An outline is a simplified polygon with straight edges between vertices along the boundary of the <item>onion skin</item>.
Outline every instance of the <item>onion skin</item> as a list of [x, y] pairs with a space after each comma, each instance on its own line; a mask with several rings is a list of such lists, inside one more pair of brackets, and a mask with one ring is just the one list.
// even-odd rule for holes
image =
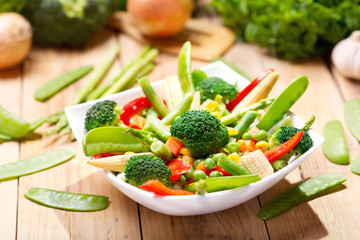
[[17, 65], [23, 61], [26, 57], [31, 47], [32, 43], [32, 31], [30, 23], [22, 16], [19, 13], [9, 12], [0, 14], [0, 69], [5, 69], [13, 67]]
[[175, 35], [180, 32], [183, 28], [187, 19], [190, 17], [193, 7], [193, 0], [128, 0], [127, 5], [127, 9], [129, 13], [132, 17], [133, 22], [138, 29], [143, 35], [151, 37], [158, 37], [162, 38], [169, 37]]

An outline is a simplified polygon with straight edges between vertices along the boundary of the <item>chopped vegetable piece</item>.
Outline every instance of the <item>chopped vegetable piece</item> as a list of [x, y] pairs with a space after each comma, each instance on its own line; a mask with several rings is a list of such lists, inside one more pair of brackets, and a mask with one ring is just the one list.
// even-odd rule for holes
[[351, 164], [351, 171], [356, 174], [360, 175], [360, 156], [358, 156]]
[[183, 44], [183, 45], [181, 50], [180, 50], [178, 62], [178, 75], [181, 87], [184, 93], [193, 92], [194, 92], [194, 87], [192, 78], [191, 65], [191, 43], [188, 41]]
[[177, 139], [173, 137], [169, 137], [167, 141], [166, 140], [166, 145], [169, 150], [176, 156], [178, 156], [180, 152], [180, 149], [185, 146], [183, 144], [180, 140], [177, 140]]
[[[248, 152], [252, 152], [256, 150], [256, 145], [254, 141], [250, 140], [239, 140], [240, 152], [244, 153]], [[250, 134], [251, 135], [251, 139], [252, 139], [252, 135]]]
[[278, 160], [276, 160], [271, 163], [271, 164], [275, 171], [279, 171], [280, 170], [288, 165], [288, 161], [280, 159]]
[[[260, 176], [254, 175], [245, 175], [241, 176], [226, 176], [222, 177], [208, 178], [204, 180], [207, 183], [205, 187], [206, 187], [206, 192], [208, 193], [220, 191], [230, 189], [232, 189], [248, 185], [248, 184], [261, 180]], [[185, 186], [184, 185], [184, 190], [191, 192], [195, 192], [198, 191], [195, 187], [195, 183], [191, 183]]]
[[132, 117], [129, 122], [129, 127], [132, 128], [141, 129], [145, 126], [146, 120], [145, 118], [138, 115], [136, 115]]
[[102, 210], [107, 208], [109, 204], [109, 200], [108, 197], [95, 195], [72, 193], [65, 192], [46, 189], [38, 188], [31, 188], [25, 193], [25, 197], [41, 205], [53, 208], [72, 211], [86, 212], [93, 211], [97, 211]]
[[165, 117], [161, 120], [165, 125], [169, 125], [173, 123], [173, 122], [177, 117], [181, 115], [188, 110], [191, 104], [193, 99], [193, 95], [191, 93], [187, 93], [177, 106]]
[[218, 154], [216, 154], [218, 159], [217, 160], [217, 165], [229, 173], [234, 176], [237, 175], [247, 175], [251, 173], [243, 166], [229, 159], [225, 154], [221, 153]]
[[72, 150], [68, 149], [62, 149], [49, 152], [23, 160], [3, 165], [0, 166], [0, 182], [9, 180], [34, 173], [53, 167], [69, 160], [75, 156], [75, 154]]
[[147, 191], [152, 192], [158, 195], [166, 196], [171, 195], [193, 195], [195, 194], [184, 190], [173, 190], [167, 187], [162, 183], [158, 180], [149, 180], [139, 187]]
[[8, 111], [0, 105], [0, 133], [7, 136], [12, 137], [19, 138], [24, 136], [28, 133], [30, 125], [30, 123], [29, 123], [23, 119], [15, 115]]
[[171, 111], [180, 103], [183, 98], [183, 92], [178, 90], [181, 88], [178, 78], [174, 77], [167, 77], [163, 80], [164, 82], [164, 92], [167, 105], [169, 110]]
[[129, 102], [123, 106], [123, 112], [120, 116], [121, 120], [125, 123], [124, 124], [128, 126], [130, 123], [130, 119], [134, 116], [139, 113], [146, 108], [150, 108], [152, 106], [149, 100], [145, 97], [139, 97]]
[[239, 164], [245, 167], [249, 172], [253, 174], [257, 174], [260, 178], [263, 178], [268, 176], [274, 173], [274, 169], [273, 168], [261, 150], [257, 150], [255, 151], [250, 153], [244, 156], [240, 157], [239, 162]]
[[325, 174], [311, 178], [294, 186], [275, 197], [265, 204], [260, 210], [257, 215], [260, 218], [266, 220], [276, 216], [283, 212], [300, 203], [310, 199], [322, 193], [331, 188], [343, 183], [346, 179], [344, 175], [337, 173], [329, 173]]
[[180, 175], [185, 173], [189, 171], [192, 167], [191, 164], [179, 159], [174, 159], [166, 163], [166, 167], [167, 165], [170, 169], [172, 173], [172, 177], [171, 175], [170, 178], [173, 182], [174, 181], [180, 178]]
[[35, 94], [35, 98], [40, 101], [45, 101], [54, 95], [61, 90], [79, 79], [84, 76], [92, 70], [94, 68], [91, 66], [85, 66], [67, 72], [61, 75], [50, 80], [43, 85], [38, 89], [36, 90]]
[[339, 164], [349, 164], [349, 152], [343, 131], [343, 128], [341, 122], [337, 120], [333, 120], [326, 123], [324, 127], [323, 135], [325, 139], [325, 141], [322, 147], [323, 152], [328, 159], [334, 163]]
[[284, 91], [278, 96], [270, 107], [266, 112], [257, 125], [258, 128], [267, 131], [287, 113], [291, 107], [303, 94], [308, 86], [309, 82], [306, 76], [300, 76], [290, 83]]
[[240, 138], [246, 131], [254, 121], [258, 115], [259, 114], [255, 111], [247, 111], [236, 126], [234, 128], [239, 132], [233, 137], [238, 138]]
[[347, 101], [345, 105], [345, 117], [346, 123], [353, 136], [360, 142], [360, 99], [354, 99]]
[[155, 154], [154, 155], [160, 158], [165, 162], [167, 162], [174, 158], [174, 156], [162, 141], [154, 141], [150, 146], [151, 151]]

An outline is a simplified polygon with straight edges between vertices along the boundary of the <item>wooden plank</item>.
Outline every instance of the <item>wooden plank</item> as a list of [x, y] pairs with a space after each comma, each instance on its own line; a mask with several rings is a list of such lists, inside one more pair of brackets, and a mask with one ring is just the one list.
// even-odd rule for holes
[[[137, 206], [103, 178], [99, 172], [94, 168], [86, 165], [80, 148], [77, 143], [69, 143], [69, 138], [51, 137], [45, 137], [39, 141], [27, 142], [21, 145], [21, 158], [32, 156], [56, 148], [70, 147], [77, 151], [77, 157], [66, 163], [56, 167], [39, 173], [24, 177], [20, 179], [19, 194], [18, 239], [25, 239], [119, 239], [127, 238], [134, 239], [139, 238], [140, 234], [137, 215]], [[75, 94], [84, 82], [85, 78], [78, 83], [69, 87], [55, 96], [46, 103], [40, 103], [34, 100], [33, 93], [41, 84], [67, 70], [87, 64], [92, 64], [96, 67], [101, 64], [101, 59], [107, 55], [109, 47], [117, 43], [111, 31], [104, 31], [98, 33], [85, 48], [78, 49], [34, 48], [31, 53], [29, 60], [25, 63], [24, 78], [24, 88], [23, 113], [26, 118], [33, 119], [59, 110], [70, 104]], [[67, 212], [44, 207], [31, 202], [22, 196], [30, 187], [43, 187], [57, 190], [104, 195], [110, 197], [111, 203], [107, 210], [90, 213]], [[110, 76], [120, 69], [118, 64], [109, 75]], [[39, 131], [43, 132], [46, 130], [44, 126]], [[89, 74], [86, 78], [91, 77]]]
[[[351, 204], [342, 204], [346, 201], [354, 202], [359, 198], [359, 192], [356, 186], [360, 184], [358, 176], [351, 174], [348, 166], [340, 166], [332, 163], [327, 160], [319, 149], [301, 164], [301, 173], [303, 178], [306, 179], [325, 173], [332, 172], [339, 172], [344, 174], [347, 179], [346, 185], [347, 189], [302, 204], [281, 215], [266, 222], [271, 239], [287, 239], [296, 236], [301, 239], [317, 239], [321, 238], [338, 239], [356, 239], [359, 234], [359, 229], [355, 228], [350, 228], [351, 224], [359, 220], [358, 214], [360, 206]], [[292, 62], [265, 56], [265, 66], [274, 68], [280, 72], [280, 84], [284, 83], [288, 83], [297, 76], [304, 74], [308, 76], [310, 84], [305, 94], [292, 108], [293, 112], [305, 120], [309, 118], [313, 113], [317, 116], [313, 128], [321, 134], [324, 125], [328, 120], [335, 119], [339, 119], [343, 122], [343, 101], [339, 92], [325, 64], [322, 59], [317, 59], [300, 62]], [[260, 196], [261, 202], [264, 203], [278, 193], [278, 185]], [[276, 95], [281, 89], [278, 84], [272, 93]], [[348, 132], [346, 135], [351, 147], [354, 140], [350, 140]], [[334, 228], [334, 222], [336, 222], [336, 228]]]
[[[15, 239], [16, 235], [17, 205], [18, 179], [0, 183], [0, 204], [1, 208], [0, 215], [0, 236], [4, 239]], [[21, 112], [21, 66], [6, 70], [0, 71], [0, 85], [1, 83], [0, 92], [0, 105], [15, 114], [20, 116]], [[0, 165], [20, 160], [19, 159], [19, 148], [20, 144], [17, 142], [9, 142], [0, 144]]]

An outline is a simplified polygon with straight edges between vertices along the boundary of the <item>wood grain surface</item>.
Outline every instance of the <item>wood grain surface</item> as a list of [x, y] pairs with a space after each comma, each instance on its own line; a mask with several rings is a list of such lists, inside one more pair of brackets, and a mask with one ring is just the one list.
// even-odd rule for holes
[[[269, 190], [245, 203], [230, 209], [212, 214], [184, 217], [177, 217], [160, 214], [140, 205], [128, 198], [103, 178], [95, 168], [85, 163], [85, 159], [78, 144], [57, 136], [45, 136], [48, 126], [44, 125], [37, 131], [44, 136], [31, 141], [7, 142], [0, 145], [0, 164], [17, 161], [58, 148], [69, 147], [76, 151], [76, 157], [68, 162], [48, 170], [14, 180], [0, 183], [0, 239], [170, 239], [359, 239], [360, 230], [357, 226], [360, 220], [360, 176], [351, 173], [349, 166], [341, 166], [328, 162], [320, 148], [283, 180]], [[32, 94], [43, 83], [65, 71], [83, 65], [90, 64], [97, 68], [113, 44], [118, 44], [121, 49], [120, 55], [106, 78], [114, 77], [124, 64], [128, 63], [143, 45], [124, 34], [105, 29], [95, 34], [89, 42], [82, 48], [73, 49], [34, 47], [26, 60], [21, 66], [5, 71], [0, 71], [0, 104], [15, 113], [30, 121], [59, 110], [70, 104], [75, 94], [91, 75], [68, 87], [45, 103], [37, 102]], [[299, 75], [306, 75], [310, 82], [307, 91], [293, 107], [292, 111], [305, 120], [316, 114], [316, 120], [313, 127], [317, 132], [322, 133], [324, 124], [329, 120], [338, 119], [344, 123], [344, 129], [350, 151], [351, 161], [360, 154], [359, 144], [351, 135], [344, 122], [343, 110], [345, 101], [354, 98], [360, 98], [360, 83], [344, 78], [329, 64], [327, 59], [319, 58], [297, 62], [281, 60], [270, 56], [263, 50], [252, 44], [237, 43], [223, 56], [254, 77], [267, 68], [274, 68], [280, 73], [280, 77], [271, 95], [275, 96], [282, 91], [289, 82]], [[261, 206], [279, 193], [301, 181], [327, 172], [339, 172], [346, 176], [345, 188], [301, 204], [271, 220], [265, 221], [255, 217]], [[64, 191], [104, 195], [110, 197], [110, 207], [103, 211], [88, 213], [70, 212], [48, 208], [35, 204], [24, 197], [24, 193], [31, 187], [41, 187]], [[177, 56], [162, 52], [156, 60], [156, 67], [148, 76], [152, 82], [177, 73]], [[204, 7], [199, 13], [202, 18], [214, 23], [220, 22]], [[193, 60], [193, 68], [198, 68], [209, 63]]]

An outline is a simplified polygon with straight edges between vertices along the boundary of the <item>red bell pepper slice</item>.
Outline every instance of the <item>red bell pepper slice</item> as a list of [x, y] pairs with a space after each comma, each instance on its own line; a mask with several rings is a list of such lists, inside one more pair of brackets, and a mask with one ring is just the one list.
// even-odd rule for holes
[[268, 69], [265, 71], [256, 78], [247, 86], [240, 92], [238, 94], [237, 98], [229, 102], [226, 106], [227, 110], [231, 112], [249, 93], [252, 90], [269, 74], [275, 70], [273, 69]]
[[158, 180], [149, 180], [139, 187], [147, 191], [155, 193], [155, 194], [164, 196], [171, 195], [194, 195], [194, 193], [183, 190], [174, 190], [167, 187], [161, 182]]
[[130, 119], [135, 115], [139, 113], [144, 109], [146, 108], [150, 108], [152, 105], [149, 100], [145, 97], [139, 97], [129, 102], [123, 106], [123, 111], [124, 111], [120, 116], [125, 125], [129, 126], [130, 122]]
[[215, 165], [215, 167], [210, 171], [217, 171], [223, 174], [223, 176], [233, 176], [231, 174], [223, 169], [217, 165]]
[[280, 145], [265, 152], [264, 153], [264, 154], [270, 163], [276, 160], [287, 153], [297, 145], [301, 139], [303, 135], [304, 131], [299, 131], [301, 132], [296, 133], [293, 137], [284, 143]]
[[174, 159], [166, 163], [166, 166], [168, 166], [172, 172], [172, 176], [170, 176], [171, 181], [175, 181], [179, 179], [181, 175], [182, 174], [188, 172], [191, 168], [192, 167], [191, 164], [179, 159]]

